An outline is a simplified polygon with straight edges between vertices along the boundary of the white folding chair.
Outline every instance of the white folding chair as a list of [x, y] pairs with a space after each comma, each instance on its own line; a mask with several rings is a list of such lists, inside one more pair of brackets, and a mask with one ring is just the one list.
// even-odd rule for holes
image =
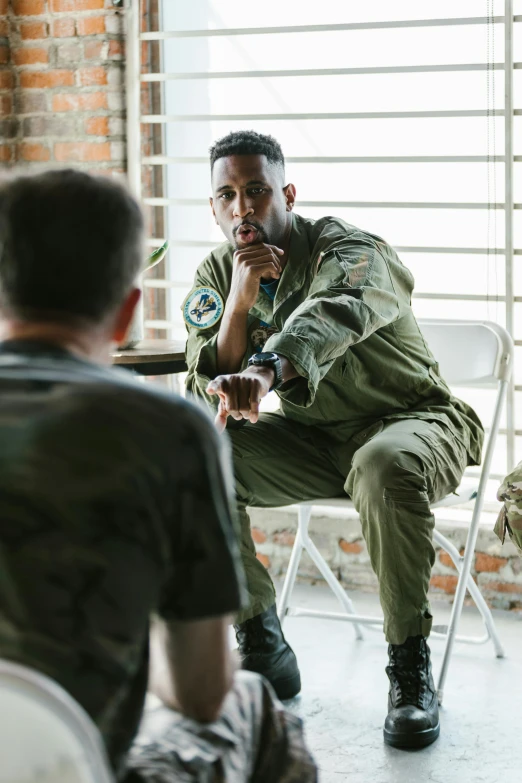
[[32, 669], [6, 660], [0, 660], [0, 783], [115, 783], [98, 729], [85, 711], [64, 689], [51, 679]]
[[[475, 549], [486, 487], [490, 472], [493, 453], [512, 365], [513, 341], [505, 329], [491, 322], [432, 320], [419, 320], [419, 325], [439, 364], [442, 375], [451, 386], [466, 387], [497, 388], [497, 395], [478, 484], [464, 483], [451, 495], [432, 505], [432, 508], [475, 502], [463, 557], [449, 540], [435, 529], [433, 535], [435, 542], [448, 553], [456, 567], [459, 575], [449, 626], [435, 626], [433, 635], [445, 637], [446, 643], [437, 687], [439, 703], [443, 700], [444, 685], [455, 640], [473, 644], [480, 644], [492, 640], [497, 657], [503, 657], [504, 653], [497, 633], [492, 615], [478, 587], [471, 576], [471, 564]], [[354, 508], [352, 502], [346, 497], [305, 501], [298, 505], [298, 528], [278, 606], [279, 617], [282, 623], [286, 615], [316, 617], [347, 621], [354, 624], [357, 640], [362, 638], [361, 626], [382, 627], [384, 620], [376, 617], [357, 615], [352, 602], [309, 536], [308, 526], [313, 508], [320, 506]], [[341, 604], [343, 612], [329, 612], [289, 606], [302, 552], [306, 551]], [[485, 626], [485, 635], [478, 637], [456, 636], [456, 632], [467, 588], [482, 616]]]

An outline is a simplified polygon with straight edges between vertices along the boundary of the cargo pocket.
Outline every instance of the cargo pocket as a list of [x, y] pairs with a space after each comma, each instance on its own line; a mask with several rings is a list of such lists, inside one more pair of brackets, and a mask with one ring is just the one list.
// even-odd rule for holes
[[423, 505], [429, 508], [430, 502], [429, 497], [427, 492], [422, 490], [402, 488], [397, 489], [386, 487], [383, 493], [384, 500], [387, 505], [414, 506]]
[[415, 434], [429, 449], [432, 465], [432, 469], [427, 472], [426, 476], [430, 501], [435, 502], [455, 492], [461, 482], [464, 471], [467, 465], [467, 453], [464, 445], [443, 426], [432, 421], [428, 426]]

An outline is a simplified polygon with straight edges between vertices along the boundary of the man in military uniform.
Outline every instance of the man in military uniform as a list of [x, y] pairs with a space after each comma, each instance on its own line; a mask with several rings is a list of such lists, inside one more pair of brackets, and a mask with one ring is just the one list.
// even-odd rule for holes
[[[431, 503], [457, 488], [466, 465], [479, 463], [484, 431], [474, 411], [451, 395], [411, 311], [412, 276], [386, 241], [332, 216], [311, 221], [293, 213], [296, 189], [285, 181], [284, 157], [277, 141], [254, 132], [236, 132], [218, 141], [211, 150], [212, 211], [227, 240], [202, 261], [183, 309], [188, 331], [188, 390], [214, 408], [219, 429], [227, 428], [232, 442], [238, 506], [242, 531], [241, 547], [251, 605], [237, 616], [236, 631], [244, 668], [264, 673], [282, 698], [292, 697], [301, 689], [296, 657], [284, 638], [276, 615], [274, 587], [266, 570], [256, 558], [246, 506], [275, 507], [309, 499], [349, 494], [359, 513], [373, 568], [379, 579], [385, 634], [389, 644], [389, 710], [384, 729], [385, 742], [400, 747], [419, 747], [433, 742], [439, 734], [438, 708], [426, 640], [433, 622], [427, 596], [433, 557]], [[216, 301], [218, 309], [198, 322], [189, 312], [209, 293]], [[280, 399], [280, 411], [259, 414], [259, 402], [274, 388]]]
[[522, 553], [522, 463], [521, 461], [507, 477], [503, 481], [497, 493], [497, 497], [503, 504], [499, 514], [495, 528], [495, 532], [504, 544], [506, 532], [508, 532], [512, 541], [517, 547], [520, 553]]
[[[209, 780], [315, 783], [318, 773], [303, 741], [301, 720], [285, 712], [267, 682], [251, 672], [236, 672], [228, 641], [229, 619], [241, 607], [244, 587], [235, 527], [231, 471], [225, 442], [217, 434], [211, 420], [193, 404], [151, 386], [137, 383], [127, 372], [110, 368], [110, 348], [123, 341], [140, 294], [134, 283], [143, 261], [143, 219], [137, 203], [118, 184], [77, 171], [55, 171], [11, 181], [0, 189], [0, 397], [0, 657], [35, 669], [55, 680], [78, 701], [98, 725], [117, 779], [126, 783], [174, 783]], [[134, 743], [142, 715], [148, 683], [163, 702], [145, 722], [144, 731]], [[156, 615], [153, 675], [149, 682], [149, 619]]]

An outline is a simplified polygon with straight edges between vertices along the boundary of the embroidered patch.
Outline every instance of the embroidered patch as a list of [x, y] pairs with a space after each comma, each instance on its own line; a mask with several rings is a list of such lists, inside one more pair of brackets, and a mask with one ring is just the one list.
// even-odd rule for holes
[[269, 337], [278, 332], [277, 328], [269, 325], [262, 321], [259, 324], [251, 333], [250, 338], [257, 351], [262, 351]]
[[223, 302], [221, 296], [213, 289], [206, 287], [200, 287], [189, 294], [183, 304], [183, 315], [186, 324], [199, 329], [206, 329], [211, 327], [217, 323], [223, 314]]

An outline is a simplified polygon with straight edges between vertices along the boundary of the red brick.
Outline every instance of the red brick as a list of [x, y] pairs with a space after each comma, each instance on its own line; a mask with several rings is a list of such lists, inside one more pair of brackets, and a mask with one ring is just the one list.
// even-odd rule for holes
[[80, 68], [79, 71], [80, 84], [83, 86], [101, 86], [107, 84], [107, 74], [105, 68], [101, 66], [93, 66], [95, 67], [84, 68]]
[[109, 47], [108, 54], [109, 58], [114, 59], [122, 59], [124, 52], [124, 47], [121, 41], [113, 39], [109, 41]]
[[73, 37], [75, 34], [75, 24], [74, 19], [64, 18], [54, 20], [52, 27], [52, 33], [53, 37]]
[[11, 89], [13, 86], [13, 76], [11, 72], [7, 70], [3, 71], [0, 71], [0, 89]]
[[48, 53], [46, 49], [38, 47], [25, 47], [23, 48], [15, 49], [13, 52], [13, 58], [15, 65], [29, 65], [41, 63], [48, 63]]
[[77, 34], [80, 36], [85, 36], [96, 35], [105, 33], [105, 16], [96, 16], [92, 17], [81, 18], [77, 20]]
[[0, 0], [0, 15], [7, 15], [9, 0]]
[[342, 538], [338, 542], [342, 551], [348, 554], [359, 554], [363, 551], [363, 547], [357, 542], [349, 542]]
[[4, 116], [12, 114], [13, 107], [12, 96], [9, 94], [0, 95], [0, 116]]
[[5, 162], [9, 162], [11, 159], [12, 154], [12, 150], [10, 146], [8, 145], [4, 144], [0, 145], [0, 161]]
[[458, 580], [458, 576], [448, 575], [435, 575], [431, 577], [430, 583], [431, 587], [437, 588], [442, 590], [445, 592], [450, 594], [455, 592], [456, 587]]
[[450, 568], [457, 569], [456, 568], [451, 558], [446, 551], [441, 551], [439, 555], [439, 561], [445, 566]]
[[[441, 549], [439, 556], [439, 560], [444, 566], [455, 569], [456, 571], [456, 567], [448, 553]], [[464, 555], [464, 548], [461, 548], [459, 553], [461, 557]]]
[[482, 584], [482, 589], [489, 591], [504, 593], [522, 594], [522, 584], [502, 582], [496, 581], [489, 581]]
[[10, 55], [9, 47], [5, 46], [0, 46], [0, 64], [7, 64], [9, 61], [9, 53]]
[[37, 15], [41, 15], [45, 13], [45, 0], [13, 0], [13, 11], [15, 15], [24, 16]]
[[80, 142], [57, 142], [54, 146], [54, 152], [56, 160], [62, 162], [69, 162], [76, 161], [81, 162], [98, 161], [110, 161], [110, 143], [106, 142], [102, 143]]
[[102, 57], [103, 48], [105, 44], [103, 41], [94, 40], [85, 43], [84, 48], [84, 57], [86, 60], [99, 59]]
[[274, 533], [273, 538], [273, 543], [277, 545], [291, 547], [295, 544], [295, 535], [293, 532], [285, 531]]
[[270, 566], [270, 560], [268, 556], [261, 553], [258, 553], [256, 556], [258, 560], [262, 563], [264, 567], [268, 569]]
[[58, 94], [53, 96], [52, 106], [52, 110], [57, 112], [76, 111], [94, 111], [107, 108], [107, 93], [95, 92], [97, 93], [73, 94]]
[[20, 83], [22, 88], [51, 88], [65, 86], [74, 86], [74, 75], [73, 71], [65, 70], [52, 70], [45, 72], [22, 72], [20, 76]]
[[28, 22], [21, 24], [20, 29], [21, 38], [24, 40], [29, 40], [42, 39], [47, 37], [47, 24], [43, 22]]
[[8, 19], [0, 19], [0, 37], [8, 38], [9, 36], [9, 26], [7, 20]]
[[50, 161], [50, 151], [46, 146], [36, 143], [21, 143], [18, 148], [18, 157], [25, 161], [38, 162]]
[[90, 135], [106, 136], [110, 136], [109, 130], [108, 117], [94, 117], [88, 119], [86, 123], [86, 133]]
[[104, 0], [50, 0], [50, 10], [53, 12], [78, 12], [96, 10], [102, 10], [104, 7]]
[[266, 535], [263, 531], [256, 527], [252, 527], [251, 530], [252, 538], [255, 543], [260, 544], [265, 543], [267, 538]]
[[478, 552], [476, 555], [475, 566], [476, 572], [498, 572], [502, 567], [506, 565], [508, 561], [504, 558], [491, 556], [487, 554]]

